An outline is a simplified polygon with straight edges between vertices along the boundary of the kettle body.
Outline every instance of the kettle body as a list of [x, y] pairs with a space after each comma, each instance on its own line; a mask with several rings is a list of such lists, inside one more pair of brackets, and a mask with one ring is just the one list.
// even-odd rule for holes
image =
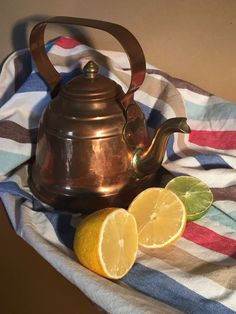
[[[79, 211], [86, 213], [107, 206], [114, 206], [125, 207], [136, 194], [144, 188], [144, 180], [137, 177], [133, 170], [133, 156], [138, 147], [147, 146], [148, 136], [143, 114], [134, 102], [130, 108], [136, 112], [134, 123], [136, 127], [132, 134], [132, 142], [130, 136], [126, 137], [125, 132], [127, 121], [123, 108], [119, 100], [123, 95], [121, 88], [116, 83], [97, 74], [91, 78], [79, 76], [66, 85], [50, 103], [42, 115], [39, 125], [38, 138], [36, 150], [36, 157], [31, 169], [30, 186], [34, 194], [40, 199], [57, 209], [75, 212]], [[83, 95], [77, 92], [76, 97], [73, 92], [73, 86], [83, 85], [83, 82], [96, 85], [96, 78], [101, 84], [101, 78], [108, 86], [106, 92], [100, 90], [95, 92], [93, 87], [94, 95], [90, 94], [89, 100], [83, 100]], [[85, 67], [87, 72], [92, 68], [96, 66], [92, 60]], [[146, 176], [145, 179], [147, 187], [150, 183], [150, 176]]]

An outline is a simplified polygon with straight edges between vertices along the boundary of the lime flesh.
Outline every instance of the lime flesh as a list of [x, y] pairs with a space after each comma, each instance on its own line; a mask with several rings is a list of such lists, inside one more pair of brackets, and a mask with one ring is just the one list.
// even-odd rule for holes
[[207, 185], [203, 182], [195, 177], [189, 176], [180, 176], [173, 179], [166, 185], [166, 189], [170, 190], [176, 194], [180, 198], [184, 204], [186, 208], [187, 214], [187, 220], [189, 221], [196, 220], [202, 217], [207, 211], [211, 205], [213, 201], [213, 195], [211, 191]]

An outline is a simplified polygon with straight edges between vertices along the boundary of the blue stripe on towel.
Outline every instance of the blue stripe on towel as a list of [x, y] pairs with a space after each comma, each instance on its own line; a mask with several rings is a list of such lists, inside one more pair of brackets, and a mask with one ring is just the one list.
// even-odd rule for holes
[[236, 210], [229, 213], [226, 212], [214, 205], [212, 205], [204, 216], [204, 218], [217, 222], [218, 225], [223, 225], [231, 229], [236, 231]]
[[33, 196], [29, 193], [21, 189], [16, 182], [10, 181], [3, 181], [5, 182], [0, 182], [0, 192], [5, 193], [9, 193], [14, 195], [17, 196], [25, 198], [27, 200], [31, 201], [33, 200]]
[[184, 312], [185, 313], [191, 313], [204, 314], [208, 313], [221, 314], [231, 314], [235, 313], [235, 312], [216, 301], [211, 300], [207, 299], [193, 291], [187, 288], [173, 279], [162, 273], [156, 270], [151, 269], [143, 265], [136, 263], [133, 267], [129, 272], [121, 281], [135, 289], [145, 294], [163, 302]]
[[75, 229], [71, 224], [72, 214], [64, 214], [53, 212], [48, 212], [44, 213], [52, 225], [55, 231], [60, 242], [62, 243], [68, 248], [72, 250], [73, 248], [73, 242], [75, 233]]
[[20, 197], [24, 199], [32, 202], [34, 211], [46, 213], [47, 212], [52, 212], [52, 209], [46, 207], [42, 205], [42, 203], [31, 194], [22, 189], [15, 181], [4, 181], [0, 182], [0, 193], [7, 193]]
[[208, 121], [215, 120], [221, 120], [236, 119], [236, 108], [235, 104], [229, 103], [219, 103], [203, 105], [199, 105], [190, 101], [186, 100], [185, 103], [187, 115], [188, 118], [194, 120]]
[[199, 154], [194, 156], [200, 164], [205, 170], [221, 168], [228, 169], [232, 169], [232, 167], [226, 163], [222, 157], [216, 154]]
[[4, 174], [7, 173], [13, 169], [26, 161], [30, 158], [30, 156], [24, 155], [17, 153], [9, 152], [0, 150], [0, 173]]
[[[43, 79], [38, 72], [33, 72], [35, 73], [31, 73], [31, 74], [21, 87], [18, 89], [17, 93], [33, 92], [44, 91], [49, 91], [49, 88], [47, 84]], [[60, 73], [60, 74], [62, 78], [62, 85], [63, 85], [73, 78], [74, 76], [79, 74], [81, 73], [79, 69], [77, 67], [76, 69], [70, 72], [66, 73]]]
[[17, 91], [17, 93], [34, 92], [38, 92], [47, 91], [49, 90], [46, 83], [44, 81], [39, 74], [40, 73], [31, 73], [31, 74], [24, 83]]
[[167, 146], [167, 156], [170, 161], [174, 161], [180, 159], [181, 157], [175, 153], [173, 148], [174, 146], [174, 134], [171, 134], [168, 141]]
[[161, 125], [161, 123], [165, 121], [166, 119], [159, 110], [155, 109], [156, 108], [151, 108], [142, 103], [138, 102], [138, 104], [145, 116], [145, 118], [147, 121], [147, 125], [155, 130]]
[[10, 181], [0, 182], [0, 193], [9, 193], [13, 195], [21, 197], [33, 203], [33, 210], [37, 212], [42, 212], [48, 219], [50, 223], [51, 223], [60, 242], [64, 244], [67, 248], [73, 249], [73, 241], [75, 232], [75, 228], [71, 226], [71, 222], [72, 214], [70, 213], [61, 213], [54, 211], [51, 209], [46, 207], [37, 199], [34, 196], [20, 188], [16, 182]]

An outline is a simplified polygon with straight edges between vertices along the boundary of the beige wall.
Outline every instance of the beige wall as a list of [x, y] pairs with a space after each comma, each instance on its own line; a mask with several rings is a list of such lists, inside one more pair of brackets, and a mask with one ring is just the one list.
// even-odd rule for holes
[[[60, 0], [56, 1], [48, 0], [31, 1], [27, 0], [8, 0], [0, 3], [0, 36], [1, 40], [0, 53], [0, 60], [4, 59], [11, 51], [27, 46], [29, 32], [35, 22], [47, 16], [64, 15], [101, 19], [121, 24], [130, 30], [137, 38], [143, 48], [147, 61], [174, 76], [187, 80], [220, 96], [236, 102], [236, 0], [109, 0]], [[100, 31], [90, 31], [83, 29], [83, 34], [93, 41], [98, 48], [111, 49], [119, 49], [114, 40]], [[64, 27], [55, 28], [51, 26], [47, 33], [53, 36], [68, 34]]]

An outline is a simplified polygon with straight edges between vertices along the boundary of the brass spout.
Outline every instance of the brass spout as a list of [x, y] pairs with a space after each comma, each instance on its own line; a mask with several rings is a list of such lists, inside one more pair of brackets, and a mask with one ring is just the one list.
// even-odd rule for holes
[[186, 121], [187, 120], [184, 116], [179, 118], [174, 118], [166, 120], [160, 127], [157, 131], [149, 147], [145, 151], [141, 150], [137, 150], [133, 157], [133, 165], [135, 170], [138, 177], [142, 177], [150, 174], [155, 172], [160, 166], [163, 160], [168, 140], [170, 135], [175, 132], [184, 133], [190, 133], [191, 130]]

